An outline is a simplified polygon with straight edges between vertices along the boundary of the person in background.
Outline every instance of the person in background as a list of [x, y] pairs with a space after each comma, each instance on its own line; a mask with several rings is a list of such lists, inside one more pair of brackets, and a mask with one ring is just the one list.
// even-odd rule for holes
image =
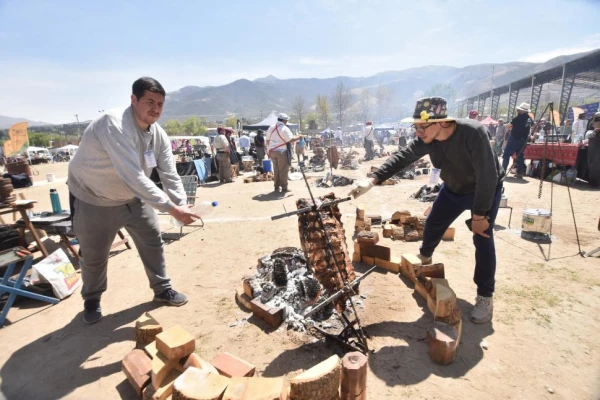
[[[143, 76], [132, 84], [131, 106], [123, 111], [106, 113], [90, 123], [83, 135], [77, 152], [69, 163], [68, 180], [73, 230], [79, 241], [81, 254], [80, 263], [83, 286], [81, 293], [84, 300], [83, 322], [90, 324], [97, 322], [102, 318], [101, 298], [107, 287], [107, 266], [111, 246], [118, 231], [124, 227], [134, 241], [154, 295], [153, 301], [180, 307], [188, 302], [186, 295], [172, 289], [171, 281], [167, 275], [164, 249], [159, 222], [153, 208], [166, 212], [181, 223], [188, 224], [200, 217], [186, 205], [187, 197], [180, 178], [176, 171], [169, 138], [157, 121], [161, 116], [165, 99], [165, 90], [157, 80]], [[149, 178], [155, 167], [157, 171], [164, 190], [159, 189]]]
[[374, 156], [374, 146], [375, 132], [371, 121], [367, 121], [364, 128], [363, 133], [365, 152], [365, 161], [373, 160]]
[[506, 124], [505, 126], [504, 121], [501, 117], [498, 121], [498, 125], [496, 129], [495, 136], [495, 150], [497, 155], [500, 156], [502, 155], [502, 151], [504, 143], [504, 139], [506, 134]]
[[231, 165], [236, 166], [238, 166], [240, 162], [240, 158], [239, 158], [237, 150], [237, 146], [234, 139], [233, 133], [235, 132], [233, 128], [231, 128], [227, 127], [226, 129], [225, 127], [225, 135], [229, 143], [230, 147], [230, 159]]
[[468, 119], [477, 119], [477, 118], [479, 114], [477, 110], [471, 110], [468, 115]]
[[282, 193], [289, 192], [288, 185], [288, 175], [291, 162], [291, 152], [288, 147], [301, 138], [295, 137], [291, 131], [287, 126], [290, 117], [284, 113], [280, 113], [276, 123], [269, 128], [266, 135], [266, 144], [269, 158], [273, 160], [274, 184], [274, 191], [278, 192], [280, 187]]
[[594, 115], [592, 119], [592, 125], [591, 129], [586, 132], [585, 140], [584, 144], [586, 145], [588, 144], [588, 140], [593, 137], [599, 137], [600, 135], [600, 110], [598, 110]]
[[512, 129], [503, 155], [502, 169], [505, 171], [513, 154], [517, 153], [517, 179], [522, 179], [525, 169], [525, 165], [523, 151], [529, 137], [533, 123], [529, 115], [531, 111], [529, 103], [521, 103], [516, 109], [518, 114], [511, 122]]
[[256, 148], [257, 158], [259, 165], [262, 166], [262, 161], [264, 160], [265, 154], [265, 140], [264, 135], [262, 130], [258, 130], [256, 135], [254, 139], [254, 143]]
[[562, 130], [562, 135], [563, 139], [566, 143], [571, 141], [573, 129], [572, 128], [572, 123], [570, 120], [566, 120], [564, 126]]
[[305, 135], [301, 135], [300, 134], [299, 139], [296, 143], [295, 147], [295, 151], [298, 158], [298, 163], [300, 166], [304, 166], [304, 161], [306, 158], [306, 142], [304, 136]]
[[476, 301], [471, 313], [470, 320], [475, 323], [480, 324], [491, 321], [493, 314], [493, 295], [495, 288], [496, 254], [493, 236], [494, 231], [493, 227], [501, 199], [504, 173], [487, 137], [487, 129], [480, 123], [467, 119], [456, 119], [448, 116], [446, 99], [438, 97], [419, 98], [412, 117], [401, 120], [415, 124], [418, 138], [386, 161], [379, 169], [372, 174], [372, 178], [355, 182], [349, 194], [356, 198], [424, 156], [428, 155], [434, 167], [440, 169], [440, 174], [443, 184], [426, 220], [423, 235], [423, 240], [418, 257], [424, 265], [433, 263], [433, 254], [447, 229], [464, 211], [470, 210], [472, 217], [467, 223], [473, 231], [472, 241], [475, 247], [475, 267], [473, 280], [477, 286]]
[[251, 142], [246, 132], [243, 132], [243, 134], [239, 139], [239, 143], [242, 150], [244, 156], [247, 156], [250, 148], [251, 146]]
[[573, 124], [572, 144], [577, 144], [581, 143], [585, 136], [587, 129], [588, 122], [586, 119], [586, 113], [585, 112], [578, 114], [578, 118]]
[[229, 140], [226, 135], [226, 129], [220, 126], [216, 129], [218, 134], [214, 139], [213, 146], [216, 152], [216, 159], [218, 168], [218, 172], [220, 183], [229, 183], [233, 182], [231, 176], [231, 160], [230, 155], [231, 149], [230, 145]]

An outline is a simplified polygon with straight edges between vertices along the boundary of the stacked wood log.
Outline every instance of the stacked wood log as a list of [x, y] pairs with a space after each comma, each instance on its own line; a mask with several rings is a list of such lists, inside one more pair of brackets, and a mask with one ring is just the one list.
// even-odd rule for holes
[[423, 265], [417, 255], [403, 254], [399, 272], [414, 283], [415, 289], [427, 302], [428, 307], [434, 318], [434, 325], [427, 332], [427, 341], [431, 360], [441, 365], [448, 365], [454, 362], [462, 333], [462, 315], [456, 304], [456, 296], [445, 278], [444, 264], [433, 264]]
[[[312, 266], [315, 278], [319, 281], [327, 294], [331, 295], [337, 292], [344, 286], [344, 282], [352, 282], [356, 277], [355, 272], [348, 254], [344, 229], [341, 220], [341, 214], [337, 204], [320, 210], [320, 219], [315, 211], [298, 215], [299, 235], [302, 249], [308, 262]], [[339, 297], [333, 304], [340, 313], [344, 311], [346, 306], [347, 295]], [[313, 205], [311, 199], [300, 199], [295, 203], [299, 210]], [[335, 194], [331, 193], [317, 199], [317, 202], [331, 201], [336, 199]], [[331, 241], [331, 248], [327, 243], [327, 235]]]
[[269, 181], [273, 181], [274, 177], [273, 173], [269, 172], [261, 174], [253, 176], [245, 177], [244, 178], [244, 183], [261, 182]]

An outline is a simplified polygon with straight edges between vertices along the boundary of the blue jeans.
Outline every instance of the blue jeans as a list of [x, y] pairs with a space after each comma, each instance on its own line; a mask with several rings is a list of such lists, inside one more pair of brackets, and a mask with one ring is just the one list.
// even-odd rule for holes
[[[443, 184], [439, 193], [426, 220], [423, 235], [423, 240], [420, 250], [422, 256], [431, 257], [434, 251], [439, 244], [445, 232], [458, 216], [466, 210], [472, 209], [474, 193], [463, 195], [457, 194], [451, 191]], [[475, 261], [474, 281], [477, 286], [477, 295], [488, 297], [493, 295], [495, 284], [496, 258], [493, 229], [500, 202], [502, 190], [502, 182], [496, 188], [492, 207], [489, 214], [489, 228], [484, 232], [491, 237], [487, 238], [479, 235], [473, 235], [473, 241], [475, 248]]]
[[526, 169], [524, 159], [524, 148], [527, 142], [527, 138], [521, 139], [515, 139], [510, 136], [508, 140], [503, 155], [503, 160], [502, 164], [503, 168], [508, 176], [508, 165], [511, 158], [514, 153], [518, 153], [517, 162], [517, 174], [524, 174]]

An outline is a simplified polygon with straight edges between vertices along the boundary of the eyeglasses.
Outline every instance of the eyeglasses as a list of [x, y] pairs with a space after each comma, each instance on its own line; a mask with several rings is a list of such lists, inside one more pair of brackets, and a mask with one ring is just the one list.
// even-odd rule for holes
[[431, 123], [427, 124], [413, 124], [411, 127], [417, 131], [423, 131], [429, 127], [435, 124], [436, 123]]

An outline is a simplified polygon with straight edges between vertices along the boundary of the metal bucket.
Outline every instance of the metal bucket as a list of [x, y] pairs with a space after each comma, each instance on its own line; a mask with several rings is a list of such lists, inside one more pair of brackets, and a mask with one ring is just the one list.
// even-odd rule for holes
[[522, 230], [526, 232], [534, 232], [544, 234], [549, 234], [551, 228], [552, 222], [552, 218], [551, 214], [549, 210], [541, 209], [523, 209], [522, 226]]

